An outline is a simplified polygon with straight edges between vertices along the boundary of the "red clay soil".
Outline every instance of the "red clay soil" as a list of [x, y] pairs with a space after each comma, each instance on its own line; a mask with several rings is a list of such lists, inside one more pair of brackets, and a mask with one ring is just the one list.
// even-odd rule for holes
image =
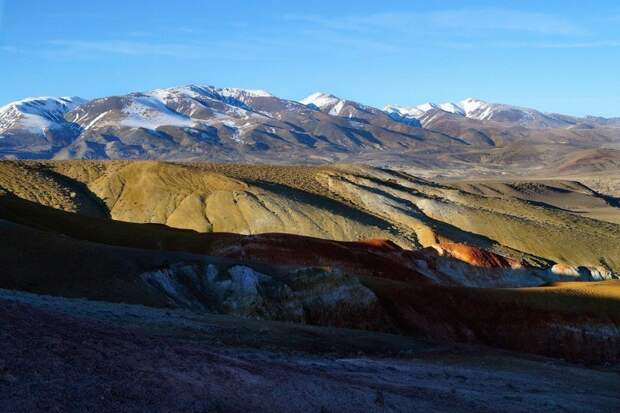
[[274, 233], [249, 236], [228, 234], [220, 239], [218, 234], [210, 234], [211, 255], [219, 256], [252, 262], [283, 265], [340, 267], [356, 275], [367, 276], [418, 283], [429, 283], [428, 278], [418, 272], [415, 261], [424, 261], [429, 269], [433, 269], [435, 265], [435, 257], [440, 256], [457, 260], [476, 267], [517, 269], [525, 267], [524, 263], [475, 247], [460, 243], [446, 243], [417, 250], [405, 250], [387, 239], [374, 239], [357, 242], [334, 241], [288, 234], [278, 234]]
[[[433, 260], [428, 258], [438, 256], [438, 251], [431, 247], [415, 251], [405, 250], [389, 240], [375, 239], [358, 242], [335, 241], [290, 234], [276, 234], [246, 235], [227, 233], [197, 233], [193, 231], [175, 229], [156, 224], [136, 224], [83, 216], [58, 210], [8, 195], [0, 196], [0, 217], [20, 224], [50, 232], [64, 234], [75, 239], [117, 246], [165, 251], [178, 251], [224, 257], [274, 265], [325, 266], [337, 266], [356, 274], [404, 281], [429, 282], [428, 278], [417, 272], [414, 260], [424, 260], [432, 268]], [[441, 244], [442, 249], [446, 255], [475, 265], [498, 268], [515, 268], [518, 263], [499, 255], [462, 244]]]
[[[243, 261], [271, 264], [297, 266], [316, 266], [339, 267], [354, 274], [420, 283], [429, 283], [428, 278], [421, 274], [415, 269], [413, 260], [419, 255], [412, 251], [405, 250], [388, 240], [373, 240], [361, 242], [342, 242], [288, 234], [274, 234], [248, 236], [238, 235], [236, 240], [231, 236], [211, 242], [210, 255], [225, 257]], [[219, 234], [211, 234], [215, 238]]]
[[477, 267], [494, 268], [521, 268], [525, 265], [522, 262], [508, 258], [480, 248], [461, 243], [441, 243], [437, 249], [440, 254], [451, 257]]

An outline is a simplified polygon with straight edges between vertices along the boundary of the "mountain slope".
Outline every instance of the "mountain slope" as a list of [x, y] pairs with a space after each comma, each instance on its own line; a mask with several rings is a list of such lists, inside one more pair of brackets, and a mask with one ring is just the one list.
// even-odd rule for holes
[[65, 119], [65, 114], [87, 101], [76, 97], [36, 97], [10, 103], [0, 108], [0, 153], [15, 157], [38, 157], [47, 158], [57, 150], [73, 141], [80, 133], [79, 126]]
[[49, 130], [63, 130], [65, 139], [47, 147], [45, 154], [28, 136], [17, 122], [4, 121], [1, 132], [5, 137], [6, 157], [19, 144], [23, 152], [31, 145], [31, 152], [19, 156], [64, 159], [133, 159], [137, 158], [198, 159], [204, 158], [224, 160], [255, 159], [281, 159], [281, 153], [288, 153], [291, 159], [310, 161], [345, 159], [363, 151], [404, 151], [440, 146], [454, 147], [463, 146], [459, 140], [394, 121], [382, 111], [351, 102], [343, 102], [337, 112], [332, 108], [325, 113], [297, 102], [281, 99], [266, 92], [249, 90], [190, 85], [181, 87], [95, 99], [77, 106], [65, 104], [61, 111], [54, 107], [42, 105], [39, 118], [49, 118], [51, 123], [43, 124], [27, 133], [43, 137]]
[[[273, 163], [301, 163], [352, 162], [417, 168], [421, 170], [489, 174], [505, 171], [537, 171], [541, 165], [555, 165], [585, 150], [620, 149], [620, 124], [619, 120], [593, 117], [578, 118], [564, 115], [545, 113], [532, 109], [468, 99], [457, 103], [427, 103], [410, 108], [388, 106], [383, 110], [318, 91], [299, 102], [280, 98], [264, 91], [189, 85], [84, 101], [77, 98], [33, 98], [7, 105], [0, 111], [0, 159], [147, 159], [233, 161]], [[580, 162], [580, 170], [585, 172], [600, 170], [596, 160], [585, 157]]]
[[[620, 270], [620, 229], [616, 223], [587, 218], [582, 215], [582, 208], [596, 208], [619, 214], [614, 201], [580, 185], [560, 182], [545, 184], [483, 185], [440, 184], [394, 170], [345, 165], [321, 167], [152, 162], [82, 162], [39, 162], [1, 163], [4, 179], [0, 179], [0, 187], [16, 195], [51, 206], [95, 216], [109, 216], [117, 220], [141, 223], [155, 223], [205, 232], [221, 231], [248, 234], [280, 232], [346, 241], [357, 241], [370, 238], [385, 238], [407, 248], [455, 242], [468, 244], [540, 266], [548, 266], [553, 263], [588, 266], [601, 273]], [[36, 183], [36, 192], [30, 189], [28, 182]]]
[[[413, 107], [403, 107], [395, 105], [389, 105], [384, 108], [385, 111], [396, 117], [422, 119], [429, 112], [438, 110], [447, 114], [452, 114], [461, 117], [483, 121], [491, 121], [503, 123], [515, 124], [528, 127], [540, 128], [557, 127], [564, 127], [573, 125], [577, 123], [577, 118], [566, 116], [551, 114], [546, 114], [536, 110], [532, 109], [503, 104], [490, 103], [474, 98], [468, 98], [457, 103], [448, 102], [440, 104], [430, 103], [426, 103]], [[427, 119], [424, 123], [429, 123]]]

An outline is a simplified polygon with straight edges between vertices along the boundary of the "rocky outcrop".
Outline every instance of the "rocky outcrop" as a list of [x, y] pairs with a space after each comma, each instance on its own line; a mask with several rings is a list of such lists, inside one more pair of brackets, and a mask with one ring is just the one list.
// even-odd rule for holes
[[346, 275], [341, 270], [318, 268], [295, 268], [278, 275], [268, 275], [246, 265], [235, 265], [229, 266], [207, 263], [203, 265], [178, 263], [168, 267], [140, 274], [139, 279], [146, 284], [149, 293], [170, 307], [194, 309], [253, 318], [297, 322], [320, 325], [360, 328], [375, 330], [390, 330], [392, 326], [373, 292], [361, 284], [358, 278]]
[[600, 266], [575, 266], [562, 263], [557, 263], [548, 269], [548, 273], [563, 277], [572, 277], [576, 280], [587, 281], [597, 281], [620, 278], [620, 276], [607, 268]]
[[444, 256], [456, 259], [465, 263], [476, 267], [491, 268], [505, 268], [520, 269], [524, 267], [525, 263], [476, 247], [461, 243], [443, 243], [430, 246], [436, 250], [439, 256]]
[[237, 260], [267, 264], [277, 263], [281, 265], [306, 267], [317, 266], [339, 268], [349, 274], [354, 274], [358, 276], [373, 276], [398, 280], [406, 280], [418, 283], [427, 283], [431, 282], [428, 278], [417, 271], [414, 263], [411, 258], [411, 251], [403, 249], [390, 241], [380, 239], [358, 242], [347, 242], [330, 240], [286, 234], [262, 234], [249, 236], [237, 236], [213, 244], [210, 254]]
[[[263, 234], [252, 236], [236, 236], [215, 244], [211, 254], [238, 260], [268, 264], [277, 263], [282, 265], [303, 266], [319, 265], [340, 268], [349, 273], [361, 276], [370, 276], [418, 284], [435, 284], [449, 286], [482, 287], [525, 287], [538, 286], [557, 281], [575, 281], [575, 276], [537, 267], [473, 246], [462, 243], [444, 243], [417, 250], [406, 250], [386, 239], [376, 239], [360, 242], [342, 242], [283, 234]], [[583, 280], [593, 280], [597, 278], [591, 277]]]

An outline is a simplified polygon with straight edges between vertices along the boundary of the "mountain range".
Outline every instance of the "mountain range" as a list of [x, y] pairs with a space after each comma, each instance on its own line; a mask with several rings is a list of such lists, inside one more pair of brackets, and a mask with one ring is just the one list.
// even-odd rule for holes
[[542, 164], [561, 171], [567, 162], [580, 168], [599, 170], [603, 167], [620, 165], [620, 118], [578, 117], [543, 112], [511, 105], [490, 103], [471, 98], [455, 103], [426, 103], [411, 107], [389, 105], [380, 109], [325, 93], [315, 93], [298, 102], [280, 98], [264, 91], [191, 85], [88, 100], [75, 97], [51, 97], [29, 98], [0, 107], [0, 159], [158, 159], [293, 163], [360, 162], [383, 165], [412, 165], [431, 169], [466, 168], [472, 165], [488, 169], [535, 167]]
[[605, 411], [615, 411], [620, 403], [620, 148], [618, 119], [571, 117], [470, 99], [460, 102], [379, 109], [319, 92], [299, 102], [279, 98], [263, 91], [187, 86], [85, 101], [76, 97], [29, 98], [0, 108], [0, 193], [0, 353], [0, 397], [5, 411], [316, 411]]

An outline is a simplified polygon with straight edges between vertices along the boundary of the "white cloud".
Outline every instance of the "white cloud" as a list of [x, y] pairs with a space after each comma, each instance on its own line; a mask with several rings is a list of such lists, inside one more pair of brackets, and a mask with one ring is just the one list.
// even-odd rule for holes
[[29, 54], [52, 58], [82, 58], [86, 59], [104, 54], [131, 56], [153, 56], [190, 59], [213, 59], [244, 60], [260, 58], [266, 49], [275, 47], [267, 41], [256, 41], [252, 43], [240, 41], [216, 41], [208, 43], [202, 42], [162, 42], [152, 39], [133, 38], [128, 35], [129, 40], [112, 39], [108, 40], [65, 40], [61, 39], [51, 40], [39, 45], [20, 45], [16, 44], [0, 46], [0, 51], [18, 54]]
[[558, 35], [582, 35], [588, 32], [583, 27], [569, 20], [549, 14], [528, 12], [510, 9], [503, 9], [491, 8], [489, 9], [466, 9], [435, 11], [422, 13], [396, 12], [346, 16], [330, 18], [314, 16], [305, 16], [289, 15], [284, 18], [288, 20], [300, 21], [336, 30], [359, 32], [370, 32], [378, 30], [390, 32], [402, 32], [417, 33], [429, 31], [487, 32], [502, 31], [523, 32]]
[[419, 13], [400, 13], [396, 12], [332, 17], [288, 15], [283, 17], [287, 21], [297, 24], [296, 32], [324, 44], [367, 44], [376, 51], [389, 53], [394, 52], [407, 52], [414, 48], [428, 47], [452, 49], [504, 48], [559, 49], [612, 48], [619, 47], [619, 41], [606, 35], [596, 33], [594, 21], [578, 23], [560, 16], [509, 9], [490, 8], [486, 9], [465, 9], [434, 11]]
[[157, 32], [135, 30], [115, 39], [100, 40], [78, 39], [59, 39], [37, 44], [14, 44], [0, 45], [0, 51], [17, 54], [34, 54], [51, 58], [75, 58], [88, 59], [104, 54], [130, 56], [156, 56], [189, 59], [217, 59], [243, 61], [269, 58], [273, 60], [301, 50], [305, 53], [321, 55], [344, 49], [351, 55], [410, 53], [413, 49], [426, 47], [450, 49], [503, 48], [603, 48], [618, 47], [618, 40], [606, 38], [599, 38], [580, 25], [560, 16], [509, 9], [490, 8], [486, 9], [464, 9], [433, 11], [421, 13], [397, 12], [329, 17], [289, 15], [284, 17], [285, 21], [292, 24], [285, 37], [281, 36], [282, 30], [263, 30], [262, 35], [249, 38], [240, 37], [234, 40], [196, 41], [196, 33], [203, 33], [200, 29], [182, 26], [171, 29], [176, 32], [175, 41], [163, 40]]
[[68, 40], [53, 40], [48, 42], [48, 45], [58, 48], [66, 52], [89, 53], [93, 52], [98, 53], [105, 53], [127, 55], [148, 55], [178, 57], [181, 56], [189, 57], [202, 56], [208, 53], [208, 49], [199, 46], [177, 43], [159, 43], [139, 41], [114, 40], [92, 41]]
[[587, 32], [584, 28], [566, 19], [549, 14], [537, 13], [506, 9], [480, 9], [478, 10], [458, 10], [434, 12], [428, 15], [428, 19], [435, 25], [439, 27], [464, 30], [487, 31], [507, 31], [524, 32], [559, 35], [582, 35]]

